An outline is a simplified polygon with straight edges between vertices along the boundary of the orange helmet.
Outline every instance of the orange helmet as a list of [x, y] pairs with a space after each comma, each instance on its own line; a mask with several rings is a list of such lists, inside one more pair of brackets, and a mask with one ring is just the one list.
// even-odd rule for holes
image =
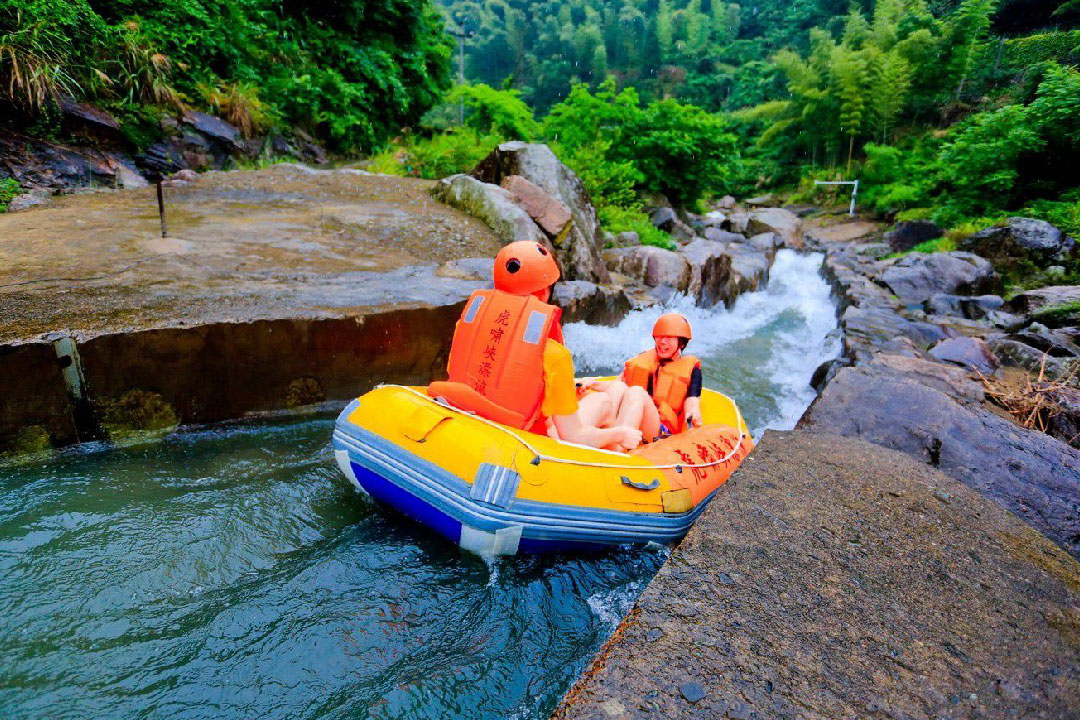
[[668, 336], [683, 338], [688, 341], [692, 338], [690, 325], [688, 321], [683, 315], [675, 313], [670, 313], [660, 316], [654, 325], [652, 333], [653, 337]]
[[496, 255], [494, 263], [494, 286], [498, 290], [521, 296], [529, 295], [552, 285], [559, 279], [560, 273], [557, 263], [549, 250], [539, 243], [531, 241], [517, 241], [504, 246]]

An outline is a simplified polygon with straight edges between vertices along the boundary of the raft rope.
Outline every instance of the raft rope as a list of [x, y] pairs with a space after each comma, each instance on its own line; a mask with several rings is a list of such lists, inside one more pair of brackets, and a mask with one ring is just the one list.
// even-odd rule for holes
[[637, 470], [646, 469], [673, 469], [680, 473], [684, 468], [691, 469], [709, 468], [728, 462], [742, 446], [743, 440], [747, 437], [742, 416], [737, 404], [725, 395], [717, 393], [731, 402], [735, 410], [739, 432], [739, 439], [730, 451], [720, 459], [707, 463], [690, 464], [686, 463], [659, 465], [628, 465], [624, 464], [591, 462], [558, 457], [543, 454], [524, 438], [505, 426], [471, 412], [431, 397], [408, 386], [389, 384], [379, 384], [378, 388], [384, 387], [401, 389], [448, 410], [467, 416], [500, 431], [516, 440], [535, 456], [531, 463], [537, 465], [543, 460], [563, 464], [597, 468]]

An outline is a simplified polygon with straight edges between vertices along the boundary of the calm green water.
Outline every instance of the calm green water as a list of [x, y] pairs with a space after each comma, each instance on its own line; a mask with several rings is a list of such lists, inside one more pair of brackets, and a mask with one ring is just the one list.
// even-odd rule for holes
[[331, 419], [177, 435], [156, 446], [94, 452], [79, 451], [46, 463], [0, 469], [0, 718], [314, 718], [545, 717], [664, 560], [660, 549], [627, 550], [586, 557], [521, 558], [489, 567], [434, 535], [372, 505], [342, 479], [327, 446]]
[[[331, 418], [180, 433], [156, 444], [133, 448], [73, 450], [44, 462], [0, 465], [0, 718], [243, 718], [545, 718], [664, 561], [666, 550], [642, 547], [586, 556], [519, 557], [488, 566], [412, 522], [376, 507], [342, 478], [328, 447]], [[695, 326], [692, 350], [705, 361], [706, 382], [740, 401], [753, 428], [791, 427], [814, 395], [807, 384], [816, 365], [837, 351], [834, 310], [816, 258], [783, 251], [777, 260], [768, 289], [741, 297], [733, 309], [701, 309], [676, 301]], [[661, 308], [632, 313], [618, 328], [567, 327], [567, 337], [580, 370], [613, 370], [644, 343]]]

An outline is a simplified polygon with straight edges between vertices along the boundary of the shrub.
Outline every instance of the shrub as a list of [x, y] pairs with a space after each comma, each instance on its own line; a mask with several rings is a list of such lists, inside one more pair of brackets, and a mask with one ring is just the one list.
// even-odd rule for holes
[[610, 232], [617, 233], [627, 231], [632, 231], [638, 233], [639, 239], [642, 244], [655, 246], [670, 250], [676, 249], [676, 244], [670, 235], [656, 228], [645, 213], [639, 209], [630, 209], [613, 206], [605, 206], [598, 209], [598, 216], [603, 227]]
[[8, 203], [21, 193], [21, 188], [18, 182], [12, 178], [0, 179], [0, 213], [6, 212]]
[[250, 138], [270, 128], [274, 121], [274, 111], [259, 98], [259, 90], [251, 83], [223, 83], [219, 85], [198, 84], [198, 90], [205, 102], [220, 116], [239, 128], [245, 138]]
[[447, 98], [449, 103], [463, 102], [468, 109], [467, 118], [468, 126], [482, 133], [499, 135], [518, 140], [531, 140], [539, 134], [540, 126], [533, 116], [531, 109], [520, 99], [520, 93], [515, 90], [497, 90], [483, 83], [458, 86], [451, 91]]

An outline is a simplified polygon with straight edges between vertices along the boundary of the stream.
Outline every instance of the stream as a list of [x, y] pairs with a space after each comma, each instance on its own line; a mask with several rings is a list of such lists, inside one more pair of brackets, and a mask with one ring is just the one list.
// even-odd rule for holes
[[[354, 492], [338, 470], [328, 446], [334, 418], [318, 417], [181, 431], [153, 444], [122, 448], [89, 445], [0, 467], [0, 718], [545, 718], [610, 634], [666, 558], [666, 547], [623, 548], [594, 555], [523, 556], [489, 565]], [[672, 307], [688, 315], [696, 334], [688, 351], [702, 358], [706, 384], [737, 398], [756, 437], [766, 428], [791, 428], [815, 394], [807, 383], [815, 367], [839, 351], [834, 306], [819, 271], [821, 256], [779, 253], [768, 288], [741, 297], [731, 309], [702, 309], [676, 302]], [[568, 325], [565, 334], [580, 373], [613, 372], [631, 354], [647, 346], [658, 308], [631, 313], [617, 328]]]

